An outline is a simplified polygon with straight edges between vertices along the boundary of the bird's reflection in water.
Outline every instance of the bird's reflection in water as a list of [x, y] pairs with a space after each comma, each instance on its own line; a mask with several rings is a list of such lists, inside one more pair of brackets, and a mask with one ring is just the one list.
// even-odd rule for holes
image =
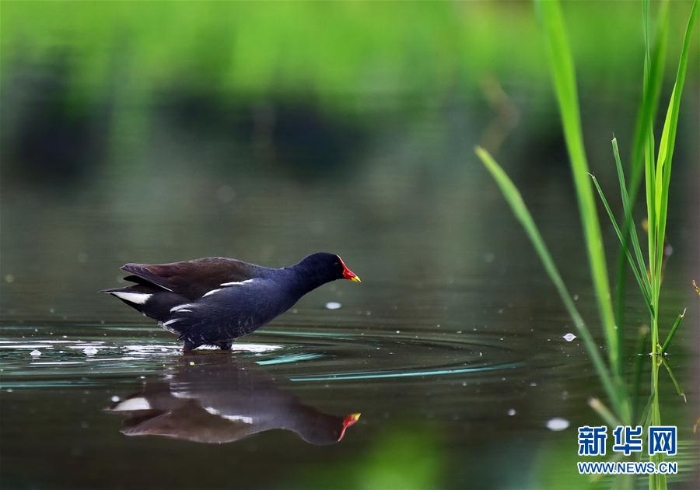
[[205, 443], [224, 443], [233, 442], [258, 433], [274, 429], [286, 429], [294, 432], [306, 442], [317, 445], [332, 444], [341, 440], [347, 428], [359, 419], [359, 413], [342, 416], [329, 415], [301, 403], [296, 396], [277, 387], [272, 376], [254, 363], [237, 360], [229, 355], [208, 355], [204, 356], [184, 356], [173, 370], [163, 381], [146, 384], [142, 391], [113, 404], [107, 411], [125, 416], [123, 434], [131, 436], [154, 435]]

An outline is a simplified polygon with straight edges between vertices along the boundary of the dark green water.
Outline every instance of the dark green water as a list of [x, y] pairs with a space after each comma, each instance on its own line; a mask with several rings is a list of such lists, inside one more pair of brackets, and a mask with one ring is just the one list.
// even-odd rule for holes
[[[2, 372], [2, 480], [4, 488], [220, 488], [227, 487], [462, 488], [465, 481], [479, 488], [557, 487], [557, 482], [585, 483], [575, 472], [577, 426], [599, 422], [586, 400], [603, 394], [579, 338], [568, 342], [563, 336], [575, 332], [530, 248], [489, 179], [472, 161], [446, 175], [429, 167], [413, 173], [397, 168], [383, 177], [371, 173], [307, 184], [268, 175], [211, 177], [198, 172], [119, 181], [99, 180], [66, 196], [6, 185], [3, 192], [0, 368]], [[337, 252], [364, 281], [360, 284], [338, 281], [311, 293], [271, 325], [237, 342], [234, 352], [182, 356], [176, 339], [119, 302], [96, 291], [119, 283], [119, 266], [126, 261], [168, 261], [208, 255], [229, 255], [271, 265], [285, 265], [319, 248]], [[537, 196], [533, 202], [584, 315], [596, 318], [571, 202], [555, 189]], [[684, 444], [692, 442], [691, 421], [696, 411], [697, 331], [687, 327], [670, 360], [692, 403], [680, 405], [666, 379], [664, 416], [681, 427]], [[144, 401], [153, 392], [174, 400], [189, 399], [240, 418], [223, 425], [215, 415], [180, 411], [150, 429], [128, 420], [132, 414], [105, 411], [128, 398]], [[306, 443], [308, 423], [300, 414], [362, 414], [340, 443], [326, 447]], [[697, 323], [697, 302], [683, 284], [692, 260], [692, 245], [681, 241], [669, 268], [668, 318], [676, 305], [688, 305]], [[691, 482], [697, 469], [686, 455], [681, 480]], [[646, 320], [641, 305], [629, 308], [628, 317], [637, 324]], [[188, 441], [213, 434], [233, 442], [218, 444]], [[569, 428], [555, 432], [546, 427], [552, 419], [566, 419]], [[140, 437], [122, 434], [134, 425]]]

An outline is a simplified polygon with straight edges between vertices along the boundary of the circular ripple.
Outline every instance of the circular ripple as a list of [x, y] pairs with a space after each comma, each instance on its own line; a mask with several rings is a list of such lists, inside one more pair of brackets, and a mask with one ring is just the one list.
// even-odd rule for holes
[[[523, 375], [534, 364], [529, 341], [493, 332], [392, 331], [300, 329], [265, 329], [234, 344], [233, 353], [223, 353], [215, 349], [198, 351], [194, 356], [215, 355], [231, 355], [250, 360], [295, 382], [329, 382], [409, 378], [450, 377], [457, 375], [479, 376], [480, 382], [503, 379], [506, 371], [510, 380], [515, 374]], [[141, 377], [160, 374], [182, 356], [180, 342], [171, 341], [158, 329], [97, 327], [91, 330], [82, 328], [79, 336], [63, 335], [57, 338], [41, 328], [21, 329], [12, 329], [16, 337], [0, 339], [0, 357], [2, 361], [2, 388], [11, 388], [63, 384], [100, 384], [105, 377], [113, 383], [116, 375], [127, 376], [130, 382], [135, 374]], [[576, 349], [571, 344], [563, 341], [563, 348]], [[143, 337], [135, 340], [129, 333]], [[257, 342], [244, 342], [249, 339]]]

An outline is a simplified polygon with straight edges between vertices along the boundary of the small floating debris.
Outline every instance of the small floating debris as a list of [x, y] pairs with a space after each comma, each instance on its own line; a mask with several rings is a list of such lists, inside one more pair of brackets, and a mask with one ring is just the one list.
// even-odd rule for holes
[[325, 304], [325, 308], [330, 310], [334, 310], [338, 309], [342, 307], [341, 303], [337, 302], [328, 302]]
[[119, 402], [121, 400], [120, 397], [115, 395], [116, 396], [112, 396], [111, 399], [112, 402], [115, 403]]
[[41, 351], [36, 349], [30, 352], [30, 355], [33, 357], [38, 357], [42, 355]]
[[576, 339], [578, 337], [574, 334], [572, 333], [568, 333], [563, 336], [563, 338], [568, 342], [570, 342]]
[[516, 415], [516, 410], [512, 408], [508, 410], [507, 414], [512, 417], [512, 416]]
[[549, 430], [556, 431], [560, 431], [564, 430], [568, 428], [571, 422], [563, 418], [557, 417], [549, 420], [546, 425]]
[[92, 346], [89, 346], [83, 349], [83, 353], [84, 353], [89, 356], [95, 355], [98, 351], [98, 349]]

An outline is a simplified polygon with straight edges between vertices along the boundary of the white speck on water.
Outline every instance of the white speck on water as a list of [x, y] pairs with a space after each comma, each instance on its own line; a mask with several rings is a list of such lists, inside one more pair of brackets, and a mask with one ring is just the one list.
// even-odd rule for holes
[[30, 355], [33, 357], [37, 357], [41, 356], [42, 352], [36, 349], [30, 352]]
[[325, 305], [326, 309], [333, 310], [334, 310], [338, 309], [342, 307], [341, 303], [337, 302], [327, 302]]
[[532, 387], [536, 387], [537, 385], [537, 383], [535, 382], [531, 382], [530, 385]]
[[396, 333], [399, 334], [400, 334], [400, 330], [396, 330]]
[[563, 338], [568, 342], [570, 342], [576, 339], [578, 337], [572, 333], [568, 333], [563, 336]]
[[85, 348], [84, 347], [83, 351], [86, 355], [90, 356], [95, 355], [98, 351], [98, 349], [92, 346], [90, 346]]
[[459, 330], [455, 332], [458, 334], [462, 334], [462, 332], [463, 331]]
[[49, 311], [51, 314], [55, 313], [55, 309], [54, 308], [50, 308]]
[[573, 299], [574, 301], [578, 301], [579, 297], [579, 295], [575, 294], [574, 296], [573, 294]]
[[567, 420], [559, 417], [555, 417], [547, 421], [546, 427], [550, 430], [555, 431], [559, 431], [567, 429], [571, 423]]
[[120, 397], [115, 395], [111, 397], [111, 401], [114, 403], [116, 403], [120, 401]]
[[14, 282], [15, 278], [12, 274], [9, 274], [5, 275], [5, 280], [7, 283], [11, 283]]
[[512, 408], [508, 410], [507, 414], [512, 417], [512, 416], [516, 415], [516, 410]]
[[504, 310], [503, 309], [499, 309], [498, 312], [498, 314], [503, 314]]

